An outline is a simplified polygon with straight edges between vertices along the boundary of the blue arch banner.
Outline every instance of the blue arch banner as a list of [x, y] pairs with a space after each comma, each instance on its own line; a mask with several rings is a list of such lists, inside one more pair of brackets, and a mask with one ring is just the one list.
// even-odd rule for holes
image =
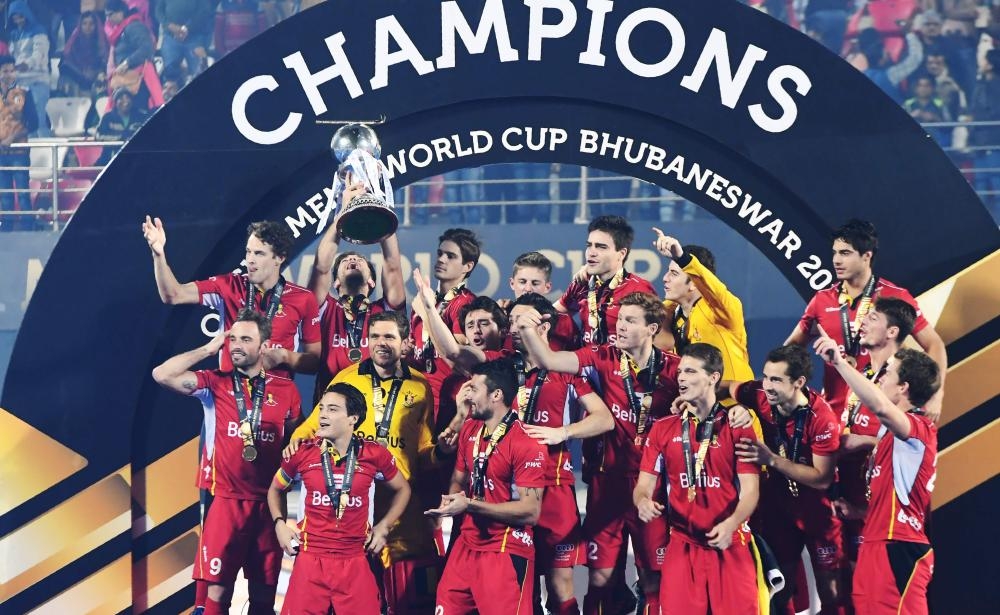
[[[427, 2], [390, 2], [323, 3], [272, 28], [217, 63], [152, 118], [106, 169], [61, 237], [35, 290], [16, 342], [0, 404], [26, 434], [44, 434], [65, 466], [58, 479], [24, 491], [0, 510], [3, 535], [14, 540], [45, 515], [96, 490], [127, 484], [124, 508], [138, 518], [155, 518], [147, 502], [152, 468], [195, 437], [197, 417], [180, 401], [160, 392], [148, 377], [151, 366], [202, 341], [200, 308], [168, 308], [159, 302], [139, 224], [146, 213], [163, 217], [169, 233], [168, 256], [178, 280], [197, 280], [234, 267], [240, 262], [248, 221], [282, 219], [297, 234], [296, 254], [312, 242], [334, 168], [328, 145], [334, 129], [323, 121], [378, 119], [383, 155], [397, 187], [453, 169], [503, 162], [564, 162], [630, 175], [674, 191], [716, 215], [764, 254], [804, 298], [833, 280], [827, 266], [830, 230], [851, 216], [868, 218], [881, 229], [878, 269], [918, 293], [977, 262], [1000, 247], [998, 228], [960, 173], [923, 129], [860, 73], [801, 34], [732, 0], [656, 4], [637, 0], [506, 0]], [[195, 512], [189, 505], [151, 526], [127, 524], [87, 549], [29, 567], [6, 600], [15, 611], [49, 603], [71, 589], [82, 591], [122, 561], [143, 562], [180, 540]], [[150, 582], [132, 590], [133, 600], [148, 606]], [[128, 565], [123, 584], [144, 576]]]

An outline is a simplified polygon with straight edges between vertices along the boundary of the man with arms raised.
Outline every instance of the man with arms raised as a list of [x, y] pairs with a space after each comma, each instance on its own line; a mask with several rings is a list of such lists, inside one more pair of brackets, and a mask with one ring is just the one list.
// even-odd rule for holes
[[852, 594], [855, 611], [858, 615], [923, 614], [928, 612], [926, 592], [934, 568], [934, 556], [926, 531], [936, 473], [937, 453], [937, 429], [922, 409], [940, 389], [940, 367], [927, 354], [911, 349], [901, 349], [894, 354], [878, 384], [874, 384], [846, 361], [838, 342], [825, 335], [821, 328], [821, 337], [815, 344], [816, 353], [836, 370], [860, 399], [883, 423], [876, 438], [849, 433], [845, 447], [850, 449], [874, 447], [867, 471], [870, 500], [854, 576]]
[[[403, 313], [390, 311], [372, 315], [369, 320], [368, 341], [371, 357], [340, 371], [331, 383], [347, 383], [361, 391], [367, 404], [366, 415], [356, 430], [363, 439], [384, 444], [394, 456], [402, 476], [413, 485], [415, 479], [435, 467], [443, 456], [450, 460], [454, 449], [443, 450], [444, 442], [435, 447], [432, 428], [433, 412], [433, 396], [425, 377], [402, 362], [402, 345], [409, 334], [407, 318]], [[412, 498], [397, 524], [389, 531], [386, 548], [381, 554], [385, 571], [383, 582], [390, 613], [434, 613], [434, 585], [442, 565], [443, 537], [423, 515], [417, 498]], [[319, 426], [320, 414], [314, 411], [293, 434], [293, 441], [286, 451], [286, 457], [295, 452], [300, 442], [314, 437]], [[391, 505], [391, 494], [377, 488], [374, 504], [375, 517], [383, 517]]]
[[[353, 432], [367, 415], [365, 397], [356, 389], [347, 383], [335, 383], [323, 394], [318, 405], [319, 426], [314, 439], [303, 443], [291, 458], [283, 462], [273, 479], [267, 495], [269, 508], [278, 541], [286, 553], [296, 557], [282, 609], [283, 614], [327, 613], [330, 609], [342, 613], [377, 614], [380, 609], [378, 589], [364, 552], [379, 555], [386, 544], [388, 532], [406, 508], [410, 494], [409, 484], [397, 469], [394, 457], [383, 445], [365, 440]], [[297, 475], [301, 477], [305, 490], [303, 518], [295, 529], [285, 522], [285, 493]], [[369, 525], [369, 500], [376, 481], [386, 485], [393, 494], [389, 507], [374, 526]]]
[[678, 357], [654, 348], [652, 341], [664, 317], [664, 307], [654, 295], [636, 292], [622, 298], [616, 316], [614, 345], [586, 346], [574, 352], [553, 351], [537, 331], [544, 320], [535, 309], [527, 310], [518, 317], [518, 332], [533, 364], [550, 371], [581, 375], [587, 378], [609, 406], [615, 419], [614, 430], [584, 442], [585, 456], [584, 475], [589, 477], [587, 512], [583, 526], [584, 537], [588, 542], [589, 587], [584, 604], [584, 613], [610, 612], [613, 607], [613, 582], [624, 572], [618, 562], [627, 537], [631, 537], [641, 584], [650, 612], [657, 612], [659, 602], [659, 568], [667, 538], [666, 524], [662, 519], [641, 524], [629, 498], [638, 476], [642, 450], [649, 428], [655, 418], [666, 415], [677, 393], [676, 380]]
[[438, 588], [436, 614], [451, 615], [479, 612], [483, 615], [526, 615], [531, 612], [534, 580], [534, 544], [532, 528], [539, 516], [544, 487], [544, 447], [526, 434], [516, 411], [510, 408], [518, 389], [514, 369], [508, 360], [500, 359], [475, 366], [469, 384], [463, 388], [460, 403], [464, 404], [471, 419], [464, 424], [459, 434], [457, 459], [449, 494], [443, 496], [439, 507], [427, 511], [428, 516], [443, 517], [464, 514], [460, 536], [452, 549]]
[[[212, 427], [206, 438], [206, 449], [212, 461], [208, 483], [215, 499], [204, 521], [193, 578], [206, 583], [205, 615], [228, 614], [237, 571], [242, 567], [249, 586], [250, 615], [272, 614], [281, 562], [281, 550], [273, 530], [273, 522], [266, 503], [267, 488], [281, 460], [281, 448], [288, 434], [301, 417], [299, 394], [292, 380], [264, 371], [263, 346], [269, 340], [270, 324], [260, 312], [243, 311], [227, 334], [221, 335], [202, 347], [173, 357], [153, 370], [153, 377], [162, 387], [199, 398], [203, 406], [207, 425]], [[226, 338], [232, 370], [189, 370], [197, 363], [216, 355], [223, 346], [222, 337]]]
[[[804, 345], [819, 334], [817, 328], [822, 327], [841, 346], [847, 361], [859, 369], [864, 369], [870, 359], [859, 344], [860, 329], [875, 300], [882, 297], [897, 297], [909, 303], [917, 310], [917, 319], [912, 334], [920, 346], [938, 363], [943, 380], [947, 367], [946, 349], [943, 340], [923, 316], [915, 300], [908, 291], [874, 274], [872, 268], [878, 249], [878, 236], [874, 225], [867, 221], [852, 219], [833, 232], [833, 265], [838, 281], [830, 288], [817, 292], [808, 305], [798, 325], [785, 342]], [[839, 413], [844, 409], [849, 392], [844, 380], [837, 375], [837, 370], [827, 365], [824, 374], [824, 395], [834, 411]], [[940, 416], [942, 389], [927, 405], [926, 412], [935, 420]]]
[[[759, 613], [755, 565], [748, 545], [752, 538], [746, 522], [758, 503], [759, 466], [736, 457], [736, 442], [756, 438], [752, 427], [733, 428], [716, 396], [715, 389], [721, 378], [723, 365], [720, 351], [709, 344], [691, 343], [684, 349], [678, 372], [679, 399], [687, 403], [683, 413], [657, 421], [653, 426], [642, 457], [641, 472], [633, 493], [633, 501], [641, 520], [650, 523], [660, 519], [666, 510], [671, 535], [661, 569], [660, 604], [664, 615], [696, 615], [700, 614], [755, 615]], [[658, 478], [667, 483], [666, 498], [657, 493]]]

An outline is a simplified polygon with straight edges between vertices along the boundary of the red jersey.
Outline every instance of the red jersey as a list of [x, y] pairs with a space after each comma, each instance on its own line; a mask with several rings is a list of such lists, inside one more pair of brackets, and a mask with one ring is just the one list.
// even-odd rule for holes
[[623, 276], [616, 285], [617, 276], [597, 287], [596, 291], [597, 317], [598, 327], [594, 328], [591, 322], [588, 297], [589, 293], [589, 282], [572, 282], [559, 300], [569, 313], [579, 313], [582, 325], [582, 344], [586, 346], [592, 344], [604, 344], [613, 345], [616, 338], [616, 325], [621, 299], [634, 292], [639, 292], [657, 296], [650, 282], [633, 274], [622, 271]]
[[[639, 416], [630, 403], [621, 371], [622, 350], [610, 345], [584, 347], [575, 352], [581, 368], [580, 375], [587, 379], [609, 407], [615, 420], [615, 426], [612, 431], [584, 441], [584, 460], [588, 473], [597, 471], [635, 477], [639, 472], [644, 436], [636, 443]], [[677, 355], [654, 349], [653, 354], [655, 364], [651, 373], [649, 365], [642, 366], [638, 374], [629, 366], [637, 402], [641, 401], [641, 393], [652, 393], [652, 404], [648, 412], [647, 427], [655, 419], [667, 415], [671, 404], [678, 394], [677, 372], [680, 359]]]
[[[756, 410], [760, 418], [765, 443], [774, 453], [779, 453], [779, 446], [784, 443], [786, 457], [790, 459], [793, 454], [799, 412], [804, 412], [801, 438], [798, 442], [797, 455], [793, 462], [813, 466], [814, 455], [830, 457], [839, 451], [841, 429], [840, 422], [823, 397], [811, 389], [807, 389], [808, 409], [800, 409], [788, 417], [784, 417], [768, 402], [762, 386], [761, 380], [741, 384], [737, 389], [736, 399], [740, 404]], [[772, 469], [762, 487], [762, 505], [788, 507], [800, 507], [813, 504], [819, 499], [829, 506], [826, 490], [818, 490], [802, 485], [797, 485], [799, 496], [794, 498], [790, 492], [787, 477]]]
[[[299, 524], [302, 551], [341, 556], [362, 555], [369, 525], [369, 517], [375, 481], [391, 481], [398, 472], [393, 455], [383, 446], [375, 442], [361, 440], [361, 445], [347, 503], [341, 519], [337, 519], [335, 505], [330, 501], [322, 464], [320, 440], [316, 439], [303, 443], [294, 455], [282, 464], [276, 475], [278, 482], [287, 487], [296, 475], [300, 475], [304, 489], [304, 515]], [[347, 459], [342, 458], [331, 466], [335, 488], [342, 488]]]
[[[347, 318], [344, 303], [329, 294], [319, 309], [320, 326], [322, 345], [322, 364], [320, 372], [317, 376], [317, 391], [323, 390], [333, 377], [342, 370], [369, 357], [368, 338], [368, 330], [369, 320], [372, 315], [384, 312], [404, 310], [405, 304], [398, 307], [389, 306], [383, 298], [373, 302], [352, 321]], [[355, 307], [352, 312], [359, 312]]]
[[[554, 326], [549, 331], [548, 338], [549, 346], [555, 351], [570, 351], [575, 350], [581, 347], [580, 338], [580, 331], [573, 318], [570, 314], [557, 312]], [[513, 339], [509, 336], [505, 336], [503, 344], [503, 350], [513, 351]]]
[[[286, 280], [280, 302], [272, 321], [271, 345], [294, 351], [302, 344], [321, 342], [318, 309], [314, 294], [306, 289]], [[223, 320], [223, 330], [228, 330], [235, 321], [238, 314], [247, 304], [247, 278], [245, 274], [227, 273], [196, 282], [201, 304], [213, 308]], [[266, 314], [272, 292], [254, 292], [254, 309]], [[220, 353], [220, 366], [223, 371], [229, 371], [233, 369], [228, 350], [228, 339]], [[277, 368], [272, 372], [291, 378], [291, 371], [286, 368]]]
[[[205, 454], [211, 463], [204, 468], [203, 485], [215, 496], [265, 501], [269, 485], [281, 461], [281, 452], [285, 435], [286, 422], [297, 423], [301, 416], [301, 399], [295, 384], [289, 379], [270, 373], [265, 374], [264, 399], [261, 410], [260, 427], [254, 443], [258, 454], [253, 462], [242, 460], [243, 440], [239, 433], [240, 420], [233, 388], [232, 373], [219, 370], [201, 370], [196, 372], [197, 388], [192, 394], [202, 402], [205, 415]], [[252, 409], [252, 389], [248, 378], [241, 376], [247, 411]]]
[[[485, 474], [485, 503], [504, 503], [517, 499], [517, 488], [545, 488], [544, 465], [546, 457], [545, 447], [526, 434], [520, 421], [515, 421], [489, 457]], [[508, 552], [530, 559], [534, 557], [533, 531], [531, 526], [510, 526], [505, 523], [466, 513], [463, 520], [460, 537], [470, 549], [477, 551]], [[471, 479], [473, 471], [475, 441], [479, 440], [479, 450], [481, 455], [488, 446], [489, 438], [482, 435], [484, 422], [479, 420], [467, 420], [463, 426], [458, 439], [456, 470], [468, 474], [470, 486], [466, 493], [471, 498]]]
[[[841, 284], [837, 283], [829, 288], [817, 292], [807, 306], [799, 323], [800, 329], [808, 335], [817, 323], [844, 349], [845, 342], [840, 313], [840, 304], [849, 302], [848, 318], [852, 331], [852, 335], [858, 335], [858, 328], [861, 324], [858, 318], [858, 310], [862, 302], [860, 296], [851, 300], [840, 292]], [[824, 363], [824, 396], [834, 411], [840, 413], [844, 408], [848, 395], [849, 389], [834, 367]], [[880, 297], [890, 297], [902, 299], [914, 307], [918, 314], [912, 334], [917, 334], [929, 324], [922, 314], [916, 301], [908, 291], [879, 277], [872, 295], [872, 303]], [[858, 368], [863, 369], [870, 361], [867, 349], [861, 349], [857, 357]]]
[[[524, 415], [523, 420], [533, 425], [556, 428], [570, 425], [579, 416], [578, 405], [579, 398], [594, 392], [589, 383], [581, 376], [552, 372], [547, 372], [541, 384], [537, 383], [540, 370], [535, 368], [526, 375], [523, 394], [520, 391], [512, 407], [520, 412], [530, 405], [530, 399], [535, 386], [539, 386], [536, 400], [532, 409], [531, 417]], [[566, 442], [546, 447], [548, 451], [545, 466], [545, 486], [573, 485], [574, 479], [571, 456]]]
[[[668, 498], [668, 520], [672, 535], [677, 534], [689, 541], [704, 546], [708, 546], [705, 534], [733, 513], [739, 500], [738, 474], [760, 474], [760, 466], [737, 458], [734, 445], [742, 438], [756, 439], [753, 426], [734, 428], [729, 425], [727, 414], [723, 408], [716, 413], [709, 450], [704, 457], [703, 473], [694, 481], [695, 491], [694, 501], [689, 501], [689, 489], [693, 482], [686, 466], [696, 467], [694, 460], [686, 460], [681, 434], [686, 422], [679, 416], [669, 416], [654, 423], [642, 454], [641, 471], [657, 475], [666, 473]], [[687, 427], [690, 439], [691, 456], [697, 456], [701, 445], [697, 420], [689, 420]], [[750, 533], [745, 524], [739, 531]]]
[[[841, 455], [838, 460], [838, 494], [850, 502], [859, 505], [867, 505], [866, 492], [866, 472], [869, 453], [860, 451], [855, 453]], [[881, 426], [879, 419], [867, 406], [858, 402], [856, 411], [850, 417], [852, 402], [857, 398], [851, 393], [841, 416], [841, 423], [845, 432], [863, 436], [877, 437]], [[865, 373], [868, 378], [877, 384], [885, 371], [875, 372], [869, 368]]]
[[893, 540], [927, 544], [926, 522], [931, 510], [931, 495], [936, 477], [937, 451], [937, 429], [931, 420], [921, 414], [910, 412], [906, 415], [910, 425], [910, 434], [905, 440], [897, 437], [884, 426], [880, 429], [871, 467], [871, 497], [862, 535], [865, 543]]
[[[443, 384], [446, 378], [452, 373], [452, 369], [438, 354], [435, 348], [432, 354], [432, 345], [429, 338], [425, 340], [422, 319], [414, 312], [411, 316], [411, 334], [414, 344], [412, 357], [408, 361], [411, 366], [424, 373], [434, 395], [435, 403], [435, 416], [437, 415]], [[443, 319], [453, 333], [464, 335], [464, 324], [460, 322], [459, 315], [462, 308], [476, 298], [470, 290], [463, 286], [453, 299], [447, 302], [440, 302], [437, 308]]]

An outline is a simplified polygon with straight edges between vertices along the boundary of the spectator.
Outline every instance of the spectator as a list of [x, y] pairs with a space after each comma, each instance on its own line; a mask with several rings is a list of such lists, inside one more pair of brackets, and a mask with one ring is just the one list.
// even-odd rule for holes
[[[970, 144], [980, 149], [975, 149], [975, 186], [984, 202], [991, 207], [995, 219], [1000, 219], [1000, 208], [997, 207], [998, 195], [992, 193], [1000, 190], [1000, 126], [982, 126], [971, 129]], [[997, 72], [1000, 68], [1000, 49], [994, 49], [987, 52], [980, 77], [972, 96], [969, 112], [972, 120], [977, 122], [1000, 121], [1000, 81], [997, 77]], [[992, 194], [983, 194], [986, 190]]]
[[925, 48], [925, 55], [940, 55], [945, 57], [955, 79], [960, 83], [963, 90], [967, 90], [974, 83], [976, 70], [975, 61], [975, 40], [957, 35], [942, 36], [943, 19], [936, 10], [928, 10], [920, 14], [917, 32]]
[[975, 36], [975, 22], [979, 15], [979, 8], [977, 0], [940, 0], [945, 19], [941, 29], [945, 35], [952, 34], [968, 37]]
[[263, 30], [266, 26], [265, 19], [257, 0], [223, 0], [220, 11], [216, 16], [215, 35], [214, 45], [216, 57], [222, 57], [229, 53]]
[[165, 69], [162, 74], [161, 78], [163, 85], [163, 94], [164, 104], [172, 100], [183, 86], [183, 75], [179, 73], [176, 69]]
[[96, 12], [91, 11], [82, 14], [79, 24], [69, 37], [64, 48], [60, 66], [60, 88], [71, 96], [81, 95], [92, 96], [98, 95], [106, 89], [106, 71], [109, 53], [108, 42]]
[[205, 0], [158, 0], [155, 6], [156, 17], [161, 26], [162, 36], [160, 49], [165, 68], [181, 68], [182, 62], [186, 69], [186, 74], [189, 79], [206, 68], [207, 52], [211, 39], [213, 26], [212, 6]]
[[[18, 82], [18, 76], [14, 58], [10, 55], [0, 56], [0, 131], [0, 189], [9, 190], [13, 188], [19, 192], [0, 192], [0, 213], [27, 210], [30, 206], [30, 196], [28, 190], [30, 157], [28, 148], [11, 148], [10, 145], [27, 141], [27, 135], [37, 129], [37, 114], [29, 90]], [[0, 232], [27, 228], [28, 217], [23, 216], [5, 216], [0, 219]], [[17, 207], [15, 207], [15, 193], [17, 198]], [[22, 167], [15, 170], [11, 167]]]
[[899, 104], [903, 103], [903, 94], [899, 85], [923, 63], [923, 45], [919, 37], [905, 27], [907, 45], [905, 54], [898, 62], [894, 64], [885, 48], [881, 34], [870, 27], [859, 32], [857, 42], [858, 52], [847, 59], [854, 65], [861, 70], [883, 91]]
[[97, 130], [98, 135], [100, 139], [125, 141], [132, 137], [137, 130], [142, 126], [149, 117], [148, 111], [139, 106], [133, 106], [133, 95], [126, 88], [119, 88], [114, 92], [113, 99], [114, 107], [103, 116]]
[[[913, 90], [915, 95], [904, 102], [903, 107], [916, 121], [923, 124], [928, 123], [951, 121], [951, 117], [942, 100], [935, 96], [934, 80], [930, 75], [917, 77]], [[950, 131], [942, 127], [927, 127], [927, 132], [943, 147], [950, 147]]]
[[30, 90], [37, 115], [36, 130], [38, 136], [46, 137], [51, 136], [46, 109], [46, 104], [50, 95], [49, 70], [49, 39], [45, 28], [40, 25], [26, 2], [22, 0], [15, 0], [8, 5], [8, 30], [10, 51], [15, 60], [16, 67], [20, 77], [20, 83]]
[[935, 80], [935, 95], [942, 100], [951, 118], [957, 118], [964, 113], [967, 106], [967, 99], [963, 90], [951, 76], [948, 63], [944, 55], [933, 53], [926, 57], [925, 67], [926, 73]]
[[807, 31], [815, 38], [835, 54], [840, 54], [843, 47], [848, 18], [848, 11], [847, 0], [809, 0], [805, 10], [805, 22]]
[[49, 22], [49, 34], [52, 47], [57, 47], [57, 42], [59, 39], [59, 32], [61, 28], [67, 40], [78, 25], [79, 20], [81, 16], [81, 4], [80, 0], [45, 0], [51, 9], [51, 18]]
[[[145, 25], [138, 10], [128, 7], [123, 0], [108, 0], [105, 10], [110, 28], [108, 39], [112, 52], [109, 57], [107, 73], [109, 93], [113, 93], [118, 87], [126, 87], [134, 96], [134, 105], [148, 109], [155, 108], [163, 104], [161, 83], [152, 62], [155, 40], [150, 31]], [[109, 99], [108, 111], [113, 104]]]

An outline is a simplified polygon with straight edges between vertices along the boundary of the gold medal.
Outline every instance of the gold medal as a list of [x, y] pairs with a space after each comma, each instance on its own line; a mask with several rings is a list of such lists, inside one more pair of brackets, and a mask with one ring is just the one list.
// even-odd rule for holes
[[388, 448], [389, 444], [388, 439], [383, 437], [380, 437], [376, 439], [377, 443], [383, 446]]
[[523, 411], [525, 410], [528, 404], [529, 400], [529, 389], [525, 386], [518, 388], [517, 397], [518, 408]]
[[245, 461], [249, 462], [253, 462], [257, 457], [258, 453], [256, 448], [251, 444], [245, 444], [242, 451], [242, 457]]
[[696, 492], [695, 488], [692, 484], [688, 489], [688, 502], [694, 502], [696, 496]]
[[337, 511], [337, 518], [340, 519], [343, 515], [343, 514], [349, 503], [350, 497], [348, 493], [341, 493], [338, 504]]
[[636, 446], [642, 446], [643, 442], [643, 440], [642, 435], [637, 435], [634, 441]]
[[348, 351], [348, 356], [349, 360], [353, 363], [357, 363], [361, 360], [362, 354], [361, 350], [357, 348], [350, 348]]
[[244, 440], [250, 439], [252, 436], [252, 428], [249, 421], [244, 421], [240, 423], [239, 430], [240, 435], [242, 436]]

